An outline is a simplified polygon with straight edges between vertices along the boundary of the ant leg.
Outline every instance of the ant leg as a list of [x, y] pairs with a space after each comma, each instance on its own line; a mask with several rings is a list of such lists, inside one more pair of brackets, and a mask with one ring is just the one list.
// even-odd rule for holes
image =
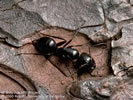
[[46, 36], [59, 39], [64, 40], [66, 39], [56, 36], [52, 36], [47, 34], [44, 34], [42, 35]]
[[[67, 48], [78, 47], [84, 46], [85, 45], [89, 43], [87, 43], [85, 44], [73, 45], [67, 46]], [[105, 44], [107, 43], [101, 43], [103, 44], [97, 44], [93, 46], [95, 47], [100, 46]], [[93, 56], [98, 56], [103, 53], [104, 50], [103, 50], [98, 54]], [[89, 49], [89, 55], [91, 51], [89, 46], [88, 45]], [[106, 47], [102, 48], [105, 49], [105, 48]]]
[[36, 53], [18, 53], [14, 55], [17, 56], [18, 56], [22, 54], [27, 55], [36, 55], [43, 56], [43, 55]]
[[[69, 63], [65, 62], [66, 67], [69, 73], [70, 73], [70, 77], [74, 80], [73, 74], [72, 73], [69, 68], [67, 64]], [[71, 62], [73, 63], [72, 60]]]
[[74, 45], [66, 46], [70, 48], [75, 47], [79, 47], [83, 46], [87, 44], [89, 44], [89, 42], [87, 43], [76, 45]]
[[65, 42], [66, 44], [66, 40], [65, 40], [63, 41], [62, 41], [56, 44], [57, 46], [58, 47], [64, 44]]
[[50, 60], [49, 56], [45, 56], [46, 59], [54, 66], [66, 77], [68, 77], [65, 72], [62, 71], [57, 64], [56, 64], [52, 61]]
[[97, 46], [95, 47], [107, 44], [103, 42], [99, 43], [94, 44], [94, 46]]
[[80, 29], [81, 29], [85, 22], [84, 20], [83, 24], [79, 25], [81, 26], [77, 28], [76, 31], [70, 40], [67, 42], [66, 43], [63, 47], [66, 47], [71, 41], [72, 43], [72, 41], [78, 33]]
[[42, 54], [34, 53], [17, 53], [16, 55], [26, 54], [29, 55], [29, 54], [34, 55], [40, 55]]
[[53, 36], [46, 34], [41, 33], [42, 35], [54, 38], [62, 40], [61, 42], [57, 43], [57, 46], [60, 46], [67, 42], [68, 41], [63, 38], [57, 36]]
[[82, 45], [70, 45], [72, 46], [67, 46], [67, 48], [77, 47], [84, 46]]

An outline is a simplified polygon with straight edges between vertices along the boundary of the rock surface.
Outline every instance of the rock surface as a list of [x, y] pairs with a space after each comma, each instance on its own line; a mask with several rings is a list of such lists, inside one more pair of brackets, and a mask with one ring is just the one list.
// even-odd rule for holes
[[[96, 0], [77, 0], [72, 0], [66, 1], [68, 0], [63, 1], [55, 0], [54, 2], [50, 0], [38, 0], [40, 1], [34, 0], [30, 0], [32, 1], [24, 1], [18, 4], [20, 5], [21, 7], [31, 11], [37, 12], [42, 16], [43, 20], [50, 24], [50, 25], [64, 27], [64, 28], [73, 29], [78, 28], [85, 20], [85, 22], [84, 26], [88, 26], [99, 25], [103, 24], [104, 22], [103, 12], [100, 3]], [[31, 5], [33, 6], [28, 6]]]
[[133, 0], [130, 0], [130, 3], [133, 4]]
[[110, 19], [112, 19], [116, 22], [120, 22], [126, 20], [128, 20], [133, 18], [133, 7], [128, 5], [123, 5], [125, 6], [121, 6], [115, 9], [111, 10], [110, 9], [109, 15]]
[[2, 9], [0, 11], [0, 33], [5, 35], [4, 37], [8, 37], [7, 42], [15, 46], [20, 46], [23, 44], [19, 43], [19, 40], [25, 36], [26, 36], [32, 33], [37, 30], [41, 29], [46, 24], [37, 13], [31, 12], [25, 10], [20, 8], [20, 7], [13, 5], [16, 3], [12, 0], [10, 0], [10, 3], [9, 0], [1, 0], [1, 6], [0, 6]]
[[[9, 92], [9, 91], [13, 92], [11, 96], [16, 96], [13, 93], [23, 92], [28, 93], [30, 90], [34, 93], [31, 95], [36, 97], [32, 99], [43, 100], [81, 100], [81, 98], [85, 100], [104, 100], [121, 100], [122, 93], [125, 100], [133, 97], [129, 95], [132, 91], [128, 91], [128, 87], [132, 87], [132, 80], [129, 81], [129, 74], [132, 78], [132, 70], [133, 45], [132, 37], [133, 31], [133, 0], [62, 0], [64, 1], [55, 0], [0, 0], [0, 55], [1, 53], [0, 62], [0, 68], [1, 76], [0, 84], [1, 92], [5, 91]], [[53, 55], [48, 60], [43, 56], [38, 54], [31, 41], [33, 41], [46, 36], [46, 34], [61, 37], [67, 40], [71, 39], [77, 28], [79, 32], [77, 35], [69, 45], [74, 45], [73, 48], [77, 48], [80, 53], [85, 52], [92, 56], [96, 64], [96, 68], [91, 74], [96, 77], [92, 77], [87, 73], [83, 74], [81, 77], [77, 78], [77, 69], [74, 68], [74, 64], [72, 61], [68, 61], [62, 62], [59, 58]], [[10, 98], [6, 95], [0, 95], [0, 99], [5, 99]], [[73, 81], [77, 85], [72, 85], [71, 89], [66, 88], [71, 85]], [[58, 44], [61, 40], [53, 38]], [[106, 87], [106, 82], [111, 84]], [[115, 85], [119, 85], [117, 91]], [[28, 95], [24, 100], [29, 99]], [[81, 44], [82, 46], [74, 46]], [[128, 76], [123, 78], [123, 75]], [[110, 50], [112, 45], [112, 51]], [[9, 84], [13, 84], [12, 86]], [[9, 86], [8, 88], [5, 86]], [[114, 74], [115, 76], [111, 75]]]
[[0, 55], [1, 55], [0, 59], [0, 63], [7, 65], [14, 69], [19, 71], [20, 72], [25, 73], [24, 67], [22, 61], [21, 57], [17, 56], [17, 50], [16, 49], [12, 47], [12, 48], [7, 46], [3, 44], [0, 44]]
[[82, 81], [78, 83], [73, 83], [73, 84], [70, 89], [71, 94], [75, 96], [80, 98], [84, 98], [84, 100], [98, 100], [96, 99], [101, 100], [119, 100], [123, 99], [125, 100], [129, 100], [133, 99], [132, 93], [133, 94], [131, 89], [133, 86], [133, 81], [132, 79], [124, 80], [121, 79], [117, 77], [111, 76], [109, 76], [103, 79], [98, 80], [98, 79], [96, 80], [92, 79], [94, 80], [89, 79], [91, 80]]
[[112, 55], [113, 53], [112, 58], [112, 65], [113, 65], [119, 62], [120, 63], [124, 64], [128, 67], [132, 66], [133, 65], [132, 60], [133, 58], [132, 53], [133, 45], [132, 47], [133, 40], [132, 42], [133, 34], [132, 36], [133, 32], [133, 31], [132, 27], [133, 29], [133, 24], [129, 24], [125, 26], [122, 28], [122, 36], [119, 40], [115, 41], [112, 42], [113, 49], [112, 50]]

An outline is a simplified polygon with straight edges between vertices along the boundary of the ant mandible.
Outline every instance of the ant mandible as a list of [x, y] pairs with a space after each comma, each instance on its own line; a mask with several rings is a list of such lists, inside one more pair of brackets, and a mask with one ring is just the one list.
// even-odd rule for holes
[[[39, 39], [34, 42], [33, 43], [34, 46], [38, 52], [46, 57], [54, 55], [58, 56], [59, 58], [65, 61], [66, 60], [70, 60], [75, 62], [75, 67], [77, 70], [77, 75], [78, 77], [82, 75], [83, 73], [88, 72], [91, 74], [91, 72], [95, 69], [96, 65], [94, 60], [89, 54], [85, 53], [83, 53], [79, 54], [79, 51], [77, 49], [71, 48], [74, 46], [68, 46], [67, 48], [67, 46], [74, 38], [78, 32], [78, 30], [81, 28], [78, 28], [71, 39], [67, 42], [65, 39], [59, 37], [47, 35], [49, 37], [43, 37]], [[63, 40], [62, 42], [56, 43], [54, 39], [51, 38], [57, 38]], [[64, 46], [62, 47], [58, 47], [61, 46], [64, 44]]]

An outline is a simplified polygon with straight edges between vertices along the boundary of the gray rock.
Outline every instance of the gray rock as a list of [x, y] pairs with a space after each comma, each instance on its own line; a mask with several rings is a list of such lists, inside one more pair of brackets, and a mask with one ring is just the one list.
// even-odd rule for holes
[[105, 25], [107, 29], [107, 31], [113, 32], [117, 32], [116, 33], [120, 30], [122, 26], [127, 24], [131, 22], [128, 21], [132, 20], [132, 5], [131, 7], [127, 0], [100, 0], [104, 10], [105, 18], [106, 16], [105, 21]]
[[[0, 33], [5, 35], [5, 37], [8, 37], [7, 42], [15, 46], [20, 46], [23, 44], [19, 43], [19, 40], [25, 36], [26, 36], [32, 33], [37, 30], [40, 30], [43, 26], [44, 28], [46, 24], [37, 13], [27, 11], [16, 6], [15, 8], [12, 8], [11, 4], [13, 4], [13, 0], [11, 3], [6, 0], [1, 0], [0, 5], [2, 5], [1, 8], [2, 7], [3, 7], [1, 11], [0, 12]], [[3, 5], [1, 4], [5, 4]]]
[[124, 26], [122, 30], [122, 36], [119, 40], [115, 41], [112, 42], [112, 48], [113, 46], [112, 53], [112, 60], [111, 64], [112, 62], [112, 67], [115, 66], [113, 67], [118, 67], [119, 65], [124, 64], [124, 66], [128, 68], [128, 67], [133, 66], [133, 61], [132, 63], [133, 56], [132, 51], [133, 53], [133, 47], [132, 43], [133, 45], [133, 39], [132, 41], [133, 35], [133, 24], [129, 24], [129, 25]]
[[124, 80], [122, 81], [115, 87], [111, 97], [110, 96], [110, 100], [133, 100], [133, 89], [132, 91], [133, 85], [133, 79], [132, 78], [128, 80]]
[[[74, 84], [71, 89], [72, 95], [76, 96], [85, 100], [119, 100], [115, 98], [132, 99], [132, 92], [127, 88], [133, 88], [133, 80], [123, 80], [123, 75], [129, 74], [132, 78], [132, 70], [128, 70], [129, 66], [133, 66], [132, 58], [133, 60], [133, 39], [132, 41], [133, 35], [133, 20], [130, 25], [128, 21], [133, 19], [133, 8], [131, 5], [133, 4], [133, 0], [62, 0], [21, 0], [0, 0], [0, 41], [3, 41], [5, 37], [5, 39], [8, 44], [19, 47], [23, 45], [21, 41], [23, 38], [30, 35], [36, 31], [41, 29], [49, 25], [56, 26], [69, 29], [74, 30], [79, 27], [84, 23], [85, 28], [84, 28], [79, 31], [88, 35], [92, 40], [97, 42], [106, 40], [116, 35], [120, 28], [125, 25], [122, 30], [122, 37], [118, 40], [112, 42], [112, 62], [111, 62], [115, 77], [113, 76], [105, 78], [101, 80], [91, 80], [84, 81]], [[14, 69], [20, 72], [25, 73], [22, 56], [16, 56], [17, 50], [16, 48], [10, 47], [6, 45], [0, 44], [0, 52], [1, 56], [0, 59], [0, 63], [10, 66]], [[36, 84], [38, 86], [38, 90], [40, 94], [37, 99], [38, 100], [51, 99], [50, 96], [43, 87], [40, 87]], [[122, 89], [121, 87], [127, 87]], [[130, 1], [130, 4], [127, 3]], [[105, 20], [104, 15], [106, 18]], [[79, 99], [74, 99], [77, 100]]]
[[48, 93], [47, 92], [43, 87], [42, 87], [37, 84], [36, 85], [36, 86], [38, 90], [38, 94], [39, 94], [36, 99], [37, 100], [51, 100], [53, 99], [49, 97], [53, 97]]
[[45, 21], [51, 25], [71, 29], [73, 30], [77, 28], [85, 21], [84, 27], [85, 26], [87, 26], [100, 25], [104, 23], [104, 19], [103, 12], [101, 5], [97, 0], [68, 0], [61, 1], [57, 0], [54, 0], [54, 2], [51, 0], [42, 0], [38, 1], [30, 0], [31, 1], [26, 1], [19, 3], [19, 6], [30, 11], [32, 11], [36, 12], [40, 14], [44, 20]]
[[84, 98], [84, 100], [109, 100], [110, 97], [112, 93], [113, 88], [117, 85], [118, 85], [119, 81], [120, 80], [115, 77], [111, 76], [112, 77], [108, 77], [103, 79], [99, 79], [95, 80], [89, 79], [85, 81], [81, 81], [78, 83], [73, 83], [72, 88], [71, 86], [70, 90], [73, 96], [81, 98]]
[[93, 34], [94, 35], [101, 32], [102, 34], [101, 30], [105, 27], [103, 26], [99, 26], [95, 27], [89, 27], [80, 29], [80, 33], [81, 31], [84, 35], [85, 34], [92, 39], [93, 38]]
[[39, 15], [33, 12], [30, 12], [19, 9], [14, 9], [12, 10], [8, 10], [0, 13], [0, 27], [5, 31], [9, 33], [14, 37], [19, 40], [20, 39], [25, 36], [29, 34], [30, 33], [34, 32], [35, 30], [40, 29], [39, 23], [40, 25], [44, 25], [44, 24], [42, 20]]
[[122, 37], [117, 41], [113, 41], [113, 45], [111, 46], [116, 47], [125, 47], [129, 48], [127, 47], [132, 46], [133, 40], [132, 41], [133, 35], [133, 23], [131, 24], [126, 25], [122, 28], [121, 32], [122, 30]]
[[98, 80], [99, 79], [95, 80], [90, 79], [83, 81], [81, 81], [77, 83], [73, 83], [72, 88], [71, 86], [70, 90], [73, 96], [79, 97], [80, 98], [84, 98], [84, 100], [122, 100], [124, 97], [124, 100], [132, 100], [133, 98], [133, 90], [130, 89], [133, 88], [133, 79], [131, 78], [127, 79], [123, 79], [116, 77], [112, 76], [108, 76], [108, 77]]
[[133, 6], [133, 0], [130, 0], [130, 2]]
[[127, 0], [110, 0], [113, 6], [114, 5], [119, 5], [123, 3], [128, 3]]
[[120, 22], [126, 20], [132, 19], [133, 17], [133, 7], [127, 4], [125, 5], [123, 5], [118, 7], [114, 9], [112, 9], [109, 11], [109, 15], [108, 15], [110, 19], [114, 20], [116, 22]]
[[126, 63], [121, 63], [119, 60], [119, 62], [113, 65], [112, 67], [114, 75], [122, 79], [129, 79], [133, 77], [133, 66], [128, 67], [127, 68]]
[[15, 0], [0, 0], [0, 10], [10, 9], [15, 2], [13, 1]]
[[133, 61], [132, 63], [133, 56], [132, 56], [128, 53], [132, 52], [129, 50], [132, 48], [121, 48], [117, 47], [119, 48], [113, 48], [112, 53], [112, 66], [115, 66], [115, 64], [120, 63], [121, 64], [125, 63], [125, 66], [128, 67], [133, 66]]
[[17, 50], [16, 52], [15, 48], [11, 48], [6, 46], [2, 44], [0, 44], [0, 56], [1, 54], [0, 59], [0, 63], [4, 64], [11, 67], [12, 68], [20, 72], [25, 73], [23, 63], [21, 57], [16, 55], [17, 54]]

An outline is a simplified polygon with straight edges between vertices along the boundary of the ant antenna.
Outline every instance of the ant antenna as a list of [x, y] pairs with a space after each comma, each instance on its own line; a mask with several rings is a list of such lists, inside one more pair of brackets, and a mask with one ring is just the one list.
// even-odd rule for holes
[[65, 39], [57, 36], [52, 36], [47, 34], [39, 33], [41, 34], [45, 36], [46, 36], [58, 39], [63, 40], [55, 45], [60, 46], [67, 42]]
[[91, 57], [91, 51], [89, 46], [89, 54]]
[[71, 41], [72, 43], [72, 41], [79, 31], [83, 26], [84, 25], [86, 21], [85, 21], [80, 25], [81, 26], [77, 28], [76, 31], [71, 39], [67, 42], [66, 43], [63, 47], [63, 48], [67, 46]]

